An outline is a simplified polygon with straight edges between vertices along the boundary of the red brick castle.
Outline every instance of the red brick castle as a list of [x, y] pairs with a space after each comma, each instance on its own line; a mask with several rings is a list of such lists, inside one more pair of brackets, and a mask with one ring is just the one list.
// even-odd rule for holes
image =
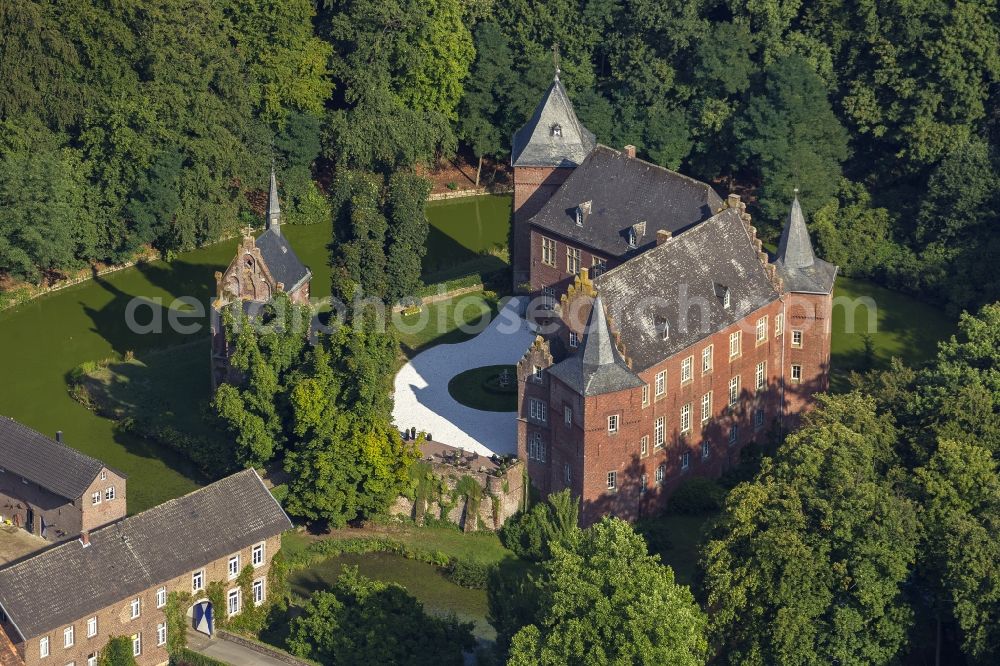
[[832, 293], [837, 267], [815, 257], [799, 202], [795, 199], [774, 261], [764, 252], [745, 206], [735, 194], [723, 201], [710, 186], [636, 158], [634, 146], [621, 152], [595, 143], [594, 135], [579, 123], [558, 74], [529, 122], [514, 137], [512, 159], [515, 186], [513, 267], [516, 284], [528, 286], [538, 305], [531, 314], [543, 331], [519, 363], [518, 455], [526, 462], [531, 482], [544, 494], [567, 488], [582, 499], [581, 521], [586, 525], [609, 513], [631, 520], [661, 508], [667, 496], [687, 475], [716, 476], [739, 459], [739, 451], [751, 441], [762, 441], [768, 431], [788, 430], [828, 384]]

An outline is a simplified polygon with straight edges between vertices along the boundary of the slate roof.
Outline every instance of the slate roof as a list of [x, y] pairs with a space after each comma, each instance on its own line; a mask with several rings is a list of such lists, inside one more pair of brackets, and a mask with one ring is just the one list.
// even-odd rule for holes
[[[608, 313], [618, 331], [625, 355], [631, 359], [633, 372], [642, 371], [688, 347], [710, 334], [726, 328], [779, 297], [736, 210], [730, 208], [654, 248], [608, 271], [594, 280], [594, 286], [603, 299]], [[723, 294], [726, 287], [730, 290], [731, 302], [729, 309], [724, 307]], [[669, 335], [663, 339], [663, 323], [669, 324]], [[687, 318], [682, 322], [681, 313], [684, 302]]]
[[[596, 136], [579, 122], [565, 88], [557, 75], [527, 123], [515, 133], [513, 138], [511, 164], [515, 167], [533, 166], [574, 167], [580, 164], [596, 145]], [[552, 130], [558, 124], [562, 134], [556, 137]]]
[[[7, 417], [0, 416], [0, 468], [37, 484], [59, 496], [72, 501], [80, 498], [105, 466], [101, 461], [85, 455]], [[125, 475], [116, 471], [121, 477]]]
[[273, 226], [256, 238], [255, 245], [260, 251], [270, 273], [277, 282], [283, 283], [285, 292], [291, 292], [310, 276], [311, 272], [299, 259], [285, 237], [280, 234], [279, 227]]
[[791, 292], [828, 294], [832, 291], [838, 267], [815, 256], [800, 203], [796, 195], [793, 201], [788, 219], [781, 236], [775, 263], [779, 274], [784, 281], [786, 288]]
[[[612, 256], [622, 257], [639, 253], [655, 244], [656, 230], [666, 230], [676, 234], [708, 218], [723, 206], [722, 200], [709, 185], [639, 159], [629, 157], [624, 153], [600, 144], [595, 148], [534, 217], [529, 221], [532, 225]], [[637, 239], [638, 248], [630, 248], [627, 234], [632, 226], [644, 222], [646, 234]], [[589, 201], [590, 209], [581, 226], [576, 222], [576, 208]]]
[[595, 300], [581, 351], [549, 368], [549, 372], [581, 395], [588, 396], [603, 394], [641, 386], [644, 382], [630, 370], [616, 348], [607, 324], [602, 298], [598, 296]]
[[32, 639], [88, 616], [99, 610], [123, 601], [143, 591], [193, 571], [209, 563], [290, 529], [293, 525], [254, 470], [245, 470], [196, 491], [92, 532], [88, 548], [77, 539], [54, 546], [35, 555], [0, 568], [0, 604], [24, 639]]

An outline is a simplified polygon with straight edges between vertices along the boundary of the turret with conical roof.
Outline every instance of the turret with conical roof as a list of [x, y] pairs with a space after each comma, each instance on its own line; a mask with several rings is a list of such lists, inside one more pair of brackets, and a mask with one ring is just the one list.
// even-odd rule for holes
[[577, 167], [596, 145], [596, 136], [579, 122], [565, 88], [560, 80], [558, 67], [553, 81], [529, 120], [513, 137], [511, 163], [513, 167]]
[[788, 290], [794, 292], [827, 294], [832, 292], [837, 267], [815, 256], [796, 188], [788, 220], [781, 235], [775, 263], [779, 274]]
[[269, 201], [267, 215], [267, 229], [272, 230], [280, 236], [280, 207], [275, 172], [272, 166], [270, 177], [270, 184]]
[[585, 338], [580, 352], [551, 367], [550, 372], [581, 395], [588, 396], [614, 392], [642, 386], [644, 382], [630, 370], [617, 348], [609, 328], [601, 297], [597, 296], [594, 300]]

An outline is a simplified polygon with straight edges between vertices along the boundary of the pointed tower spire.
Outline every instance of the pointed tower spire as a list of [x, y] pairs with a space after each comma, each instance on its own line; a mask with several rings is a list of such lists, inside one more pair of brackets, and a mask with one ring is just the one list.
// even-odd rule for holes
[[597, 296], [593, 303], [592, 311], [588, 325], [582, 356], [585, 368], [590, 369], [616, 363], [616, 352], [608, 326], [601, 297]]
[[794, 188], [795, 196], [793, 200], [788, 221], [781, 236], [778, 249], [777, 258], [787, 269], [801, 269], [810, 267], [816, 262], [808, 230], [797, 195], [799, 188]]
[[559, 47], [558, 42], [554, 42], [552, 47], [554, 68], [554, 80], [559, 81], [560, 70], [559, 59], [560, 61]]
[[278, 235], [280, 235], [280, 209], [275, 171], [272, 165], [270, 176], [270, 187], [269, 202], [267, 216], [267, 226], [268, 230], [272, 230]]

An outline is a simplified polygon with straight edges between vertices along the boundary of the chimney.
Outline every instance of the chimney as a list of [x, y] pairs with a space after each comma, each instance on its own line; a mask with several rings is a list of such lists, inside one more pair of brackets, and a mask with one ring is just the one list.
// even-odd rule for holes
[[656, 239], [656, 247], [661, 245], [672, 237], [672, 232], [666, 230], [657, 230]]
[[83, 531], [80, 535], [79, 540], [83, 548], [86, 548], [90, 546], [89, 534], [87, 531]]
[[56, 432], [56, 440], [58, 443], [62, 443], [63, 439], [63, 432], [60, 430]]
[[734, 193], [730, 193], [727, 198], [727, 204], [729, 208], [738, 208], [741, 201], [740, 195]]
[[627, 157], [632, 158], [636, 158], [636, 146], [629, 144], [624, 147], [624, 151]]

